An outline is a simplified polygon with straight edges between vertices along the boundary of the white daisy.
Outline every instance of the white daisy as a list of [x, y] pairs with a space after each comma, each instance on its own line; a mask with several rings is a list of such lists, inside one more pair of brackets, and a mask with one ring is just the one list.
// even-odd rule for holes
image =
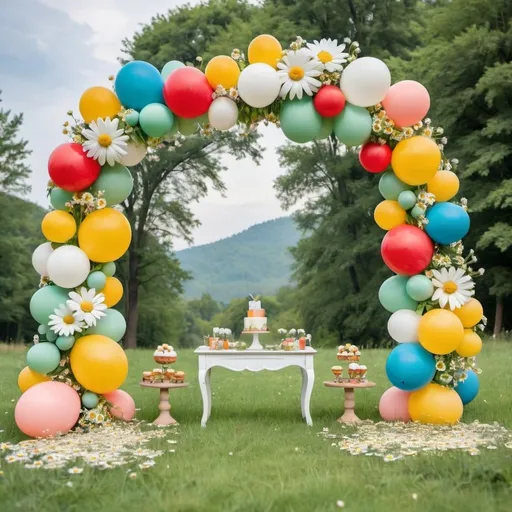
[[306, 44], [312, 57], [320, 62], [320, 66], [319, 69], [328, 71], [329, 72], [342, 71], [342, 64], [346, 62], [346, 58], [350, 55], [348, 53], [344, 53], [345, 44], [338, 45], [337, 39], [321, 39], [320, 42], [316, 41]]
[[433, 274], [432, 282], [435, 288], [437, 288], [432, 297], [433, 301], [439, 300], [439, 304], [443, 309], [448, 303], [451, 310], [459, 308], [467, 302], [474, 293], [474, 283], [469, 275], [466, 275], [464, 269], [451, 267], [438, 270], [432, 270]]
[[303, 48], [297, 51], [289, 51], [278, 64], [278, 75], [282, 84], [280, 96], [285, 99], [289, 92], [290, 99], [298, 98], [302, 99], [303, 95], [303, 91], [310, 96], [321, 86], [321, 82], [315, 78], [322, 74], [318, 67], [319, 61], [312, 58], [311, 54], [308, 50]]
[[55, 314], [50, 315], [50, 320], [48, 323], [50, 329], [60, 336], [70, 336], [77, 332], [81, 332], [83, 325], [79, 316], [69, 307], [66, 305], [62, 304], [53, 310]]
[[82, 135], [88, 140], [82, 144], [84, 152], [87, 152], [87, 156], [96, 160], [103, 166], [107, 161], [112, 167], [116, 162], [120, 162], [122, 156], [127, 156], [127, 141], [130, 137], [124, 134], [124, 129], [118, 129], [119, 119], [115, 118], [112, 122], [108, 116], [105, 120], [99, 118], [89, 124], [90, 129], [86, 129], [82, 130]]
[[108, 307], [104, 304], [105, 296], [101, 293], [96, 295], [96, 290], [93, 288], [88, 290], [84, 287], [82, 287], [79, 294], [75, 292], [70, 292], [68, 296], [72, 299], [67, 301], [68, 306], [74, 311], [75, 311], [79, 319], [84, 321], [89, 326], [95, 326], [97, 320], [106, 315], [104, 311]]

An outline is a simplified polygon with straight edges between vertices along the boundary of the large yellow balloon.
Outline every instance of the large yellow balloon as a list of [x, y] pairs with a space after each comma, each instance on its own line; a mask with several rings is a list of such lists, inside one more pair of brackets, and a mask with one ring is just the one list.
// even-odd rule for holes
[[104, 303], [110, 308], [117, 304], [121, 300], [123, 293], [123, 287], [121, 282], [117, 278], [113, 277], [108, 277], [106, 281], [105, 287], [101, 291], [105, 297]]
[[248, 48], [248, 59], [250, 64], [259, 63], [265, 63], [277, 69], [277, 64], [282, 56], [282, 46], [276, 38], [266, 34], [258, 36], [252, 40]]
[[374, 213], [374, 218], [378, 226], [384, 230], [388, 231], [397, 226], [406, 223], [406, 211], [399, 205], [398, 201], [388, 200], [384, 200], [376, 206]]
[[446, 202], [453, 198], [459, 192], [460, 183], [456, 174], [451, 171], [439, 170], [427, 183], [427, 191], [435, 195], [436, 202]]
[[470, 328], [475, 326], [482, 319], [483, 315], [483, 308], [480, 302], [476, 299], [472, 298], [460, 308], [454, 310], [455, 315], [459, 318], [465, 328]]
[[419, 185], [424, 184], [431, 180], [438, 170], [441, 160], [441, 153], [436, 143], [430, 138], [423, 136], [416, 136], [400, 141], [392, 152], [392, 169], [400, 180], [409, 185]]
[[56, 209], [55, 211], [49, 212], [43, 219], [41, 227], [43, 235], [51, 242], [60, 243], [64, 243], [71, 239], [76, 234], [76, 223], [74, 218], [70, 213]]
[[423, 315], [420, 321], [418, 329], [418, 339], [421, 345], [428, 351], [434, 354], [442, 355], [450, 353], [457, 349], [463, 340], [464, 334], [464, 329], [462, 324], [455, 314], [444, 309], [433, 309]]
[[463, 403], [457, 392], [450, 388], [442, 386], [436, 383], [430, 383], [422, 389], [412, 392], [409, 398], [408, 407], [411, 418], [414, 421], [426, 424], [451, 425], [456, 424], [460, 419], [463, 413]]
[[85, 252], [91, 261], [102, 263], [106, 263], [119, 259], [127, 250], [131, 241], [131, 228], [129, 223], [125, 216], [120, 212], [111, 208], [106, 208], [97, 210], [87, 216], [80, 226], [78, 234], [79, 247]]
[[78, 339], [71, 350], [70, 359], [71, 369], [77, 381], [87, 390], [100, 394], [108, 393], [115, 390], [120, 387], [127, 377], [128, 371], [128, 361], [125, 353], [121, 347], [114, 341], [106, 336], [98, 335], [87, 335]]
[[238, 65], [231, 57], [222, 55], [212, 58], [207, 65], [205, 71], [205, 75], [211, 87], [215, 90], [220, 85], [227, 90], [237, 85], [240, 73], [240, 69]]
[[100, 118], [104, 119], [108, 117], [112, 118], [121, 110], [121, 103], [113, 91], [104, 87], [91, 87], [84, 92], [80, 98], [79, 107], [80, 113], [87, 124]]
[[479, 354], [482, 349], [482, 341], [479, 335], [471, 329], [464, 329], [464, 337], [462, 342], [456, 350], [458, 354], [462, 357], [473, 357]]
[[50, 376], [40, 374], [32, 370], [27, 366], [22, 369], [18, 377], [18, 386], [22, 393], [23, 393], [34, 385], [51, 380]]

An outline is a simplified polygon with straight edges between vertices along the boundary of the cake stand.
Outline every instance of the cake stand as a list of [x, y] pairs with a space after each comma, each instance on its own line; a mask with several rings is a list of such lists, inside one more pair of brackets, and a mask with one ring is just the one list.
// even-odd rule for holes
[[341, 423], [346, 423], [350, 424], [357, 423], [361, 421], [356, 415], [354, 411], [355, 405], [355, 389], [368, 388], [374, 387], [376, 383], [371, 381], [351, 382], [344, 382], [324, 381], [324, 387], [340, 388], [344, 389], [345, 394], [344, 405], [344, 413], [337, 421]]
[[241, 335], [248, 334], [253, 336], [253, 340], [251, 346], [247, 349], [250, 350], [264, 350], [264, 348], [261, 344], [259, 340], [259, 335], [270, 334], [270, 331], [257, 331], [252, 330], [248, 331], [242, 331]]

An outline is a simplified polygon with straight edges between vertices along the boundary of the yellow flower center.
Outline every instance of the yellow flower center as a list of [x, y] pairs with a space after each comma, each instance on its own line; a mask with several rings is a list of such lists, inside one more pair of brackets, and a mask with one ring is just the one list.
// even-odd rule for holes
[[98, 138], [97, 140], [99, 145], [103, 147], [106, 147], [110, 146], [112, 142], [112, 138], [107, 134], [101, 134]]
[[448, 294], [452, 294], [456, 292], [458, 288], [456, 283], [452, 281], [446, 281], [443, 286], [443, 290]]
[[73, 324], [74, 322], [74, 317], [71, 315], [67, 315], [63, 317], [63, 322], [67, 324]]
[[291, 79], [295, 81], [299, 81], [304, 78], [305, 73], [303, 68], [299, 66], [294, 66], [290, 68], [289, 69], [288, 73], [290, 78]]
[[91, 312], [94, 308], [93, 304], [91, 302], [87, 301], [83, 301], [80, 306], [82, 311], [87, 313]]
[[333, 60], [333, 56], [328, 52], [324, 50], [322, 51], [320, 51], [317, 55], [318, 59], [324, 64], [332, 61]]

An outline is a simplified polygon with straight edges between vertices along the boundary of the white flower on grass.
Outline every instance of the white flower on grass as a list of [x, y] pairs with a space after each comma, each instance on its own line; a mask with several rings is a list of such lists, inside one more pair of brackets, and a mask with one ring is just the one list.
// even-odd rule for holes
[[70, 292], [69, 296], [71, 300], [67, 301], [68, 306], [74, 311], [75, 311], [79, 318], [85, 322], [89, 326], [95, 326], [97, 320], [106, 315], [104, 311], [108, 307], [104, 304], [105, 296], [101, 293], [96, 295], [96, 292], [94, 288], [88, 290], [84, 287], [82, 287], [79, 294], [75, 292]]
[[469, 275], [466, 275], [464, 270], [459, 268], [452, 267], [439, 270], [433, 270], [434, 277], [432, 278], [432, 282], [435, 288], [437, 288], [432, 297], [433, 301], [439, 300], [439, 304], [443, 309], [448, 303], [451, 310], [462, 307], [470, 298], [473, 294], [474, 283]]
[[81, 474], [83, 472], [83, 468], [74, 467], [69, 469], [68, 468], [68, 473], [71, 474]]
[[315, 78], [322, 74], [318, 67], [319, 61], [311, 58], [310, 52], [304, 48], [296, 51], [289, 51], [278, 64], [278, 74], [282, 85], [280, 95], [283, 99], [289, 95], [290, 99], [298, 98], [302, 100], [303, 92], [310, 96], [321, 86], [321, 82]]
[[50, 315], [48, 324], [51, 330], [60, 336], [70, 336], [77, 332], [82, 332], [83, 324], [79, 315], [75, 312], [67, 305], [62, 304], [53, 310], [55, 314]]
[[342, 71], [342, 64], [346, 62], [346, 58], [350, 55], [348, 53], [344, 53], [345, 48], [345, 44], [338, 45], [338, 41], [329, 39], [321, 39], [320, 42], [316, 41], [306, 44], [312, 57], [320, 62], [319, 69], [328, 71], [329, 72]]
[[112, 122], [108, 116], [105, 120], [99, 118], [95, 121], [91, 122], [88, 129], [82, 130], [82, 135], [88, 140], [82, 144], [84, 152], [87, 152], [87, 156], [96, 160], [103, 166], [107, 161], [112, 167], [116, 162], [120, 162], [122, 156], [126, 155], [127, 142], [130, 136], [124, 134], [124, 129], [118, 129], [119, 121], [116, 117]]

